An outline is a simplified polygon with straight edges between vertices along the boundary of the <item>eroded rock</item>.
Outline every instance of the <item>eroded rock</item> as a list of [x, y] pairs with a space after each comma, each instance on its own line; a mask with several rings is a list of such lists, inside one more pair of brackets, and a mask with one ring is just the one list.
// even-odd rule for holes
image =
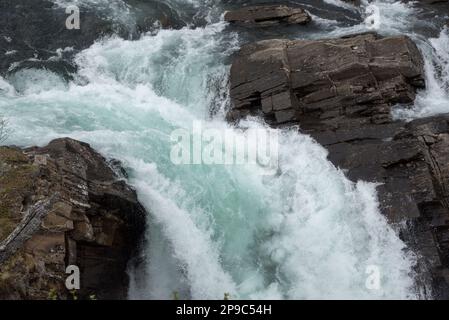
[[270, 40], [244, 46], [233, 64], [231, 72], [231, 94], [233, 101], [233, 109], [228, 115], [230, 120], [239, 119], [249, 114], [262, 114], [268, 122], [274, 125], [300, 121], [304, 129], [311, 125], [315, 130], [319, 126], [325, 128], [357, 125], [390, 121], [390, 107], [397, 103], [408, 104], [414, 101], [416, 89], [424, 87], [423, 59], [415, 44], [406, 36], [383, 38], [375, 34], [370, 33], [338, 39], [313, 41], [314, 40]]
[[309, 23], [311, 19], [310, 15], [304, 10], [301, 8], [295, 8], [282, 5], [268, 5], [255, 6], [245, 7], [237, 10], [225, 12], [225, 21], [242, 25], [260, 26], [261, 27], [272, 26], [281, 24], [294, 25], [294, 24], [301, 25]]
[[70, 139], [59, 139], [42, 148], [30, 148], [25, 150], [4, 147], [0, 148], [0, 163], [4, 171], [0, 179], [0, 196], [2, 197], [0, 217], [0, 299], [47, 299], [50, 293], [56, 294], [61, 300], [73, 296], [65, 289], [66, 269], [67, 265], [77, 265], [81, 272], [81, 290], [76, 293], [82, 299], [94, 294], [97, 298], [126, 298], [128, 285], [127, 266], [139, 247], [145, 226], [145, 211], [138, 201], [135, 191], [116, 175], [104, 158], [86, 144]]

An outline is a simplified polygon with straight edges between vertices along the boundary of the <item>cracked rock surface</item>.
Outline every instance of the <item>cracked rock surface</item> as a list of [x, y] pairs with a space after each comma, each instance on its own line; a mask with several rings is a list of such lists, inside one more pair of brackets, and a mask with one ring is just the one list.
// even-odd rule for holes
[[52, 291], [60, 299], [70, 298], [71, 294], [65, 289], [66, 269], [67, 265], [77, 265], [80, 269], [81, 290], [77, 294], [81, 299], [93, 295], [101, 299], [111, 299], [126, 298], [128, 287], [127, 267], [139, 247], [145, 226], [145, 209], [139, 204], [136, 194], [116, 172], [122, 170], [117, 164], [111, 165], [87, 144], [70, 139], [53, 140], [47, 147], [22, 149], [10, 147], [0, 147], [0, 168], [2, 172], [0, 179], [0, 195], [1, 199], [0, 220], [0, 299], [47, 299]]
[[291, 7], [283, 5], [261, 5], [257, 6], [251, 6], [231, 11], [226, 12], [224, 19], [228, 22], [246, 26], [251, 26], [264, 27], [275, 26], [280, 24], [293, 25], [301, 25], [309, 23], [312, 20], [310, 15], [303, 9], [298, 7]]

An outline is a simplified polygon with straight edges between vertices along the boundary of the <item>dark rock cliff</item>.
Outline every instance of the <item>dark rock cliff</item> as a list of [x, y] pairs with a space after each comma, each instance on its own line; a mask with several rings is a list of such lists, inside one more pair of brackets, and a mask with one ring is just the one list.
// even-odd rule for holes
[[298, 40], [294, 41], [282, 40], [267, 40], [244, 46], [232, 65], [231, 78], [231, 93], [234, 103], [234, 108], [229, 114], [230, 119], [237, 119], [249, 114], [262, 114], [268, 122], [275, 125], [300, 121], [304, 129], [311, 127], [314, 131], [320, 127], [326, 130], [364, 124], [389, 122], [390, 116], [390, 106], [396, 103], [413, 103], [416, 88], [424, 88], [423, 61], [419, 51], [413, 42], [405, 36], [384, 38], [370, 33], [346, 38], [327, 40]]
[[449, 298], [449, 167], [449, 115], [445, 115], [411, 122], [394, 121], [390, 112], [396, 104], [407, 105], [413, 103], [417, 90], [425, 86], [422, 56], [414, 43], [405, 36], [384, 38], [372, 33], [330, 40], [271, 40], [250, 44], [243, 47], [235, 59], [231, 71], [231, 93], [233, 105], [227, 116], [232, 121], [236, 121], [248, 115], [260, 115], [273, 126], [299, 125], [302, 132], [309, 134], [329, 150], [329, 159], [337, 166], [346, 170], [349, 178], [355, 181], [360, 179], [380, 183], [378, 187], [381, 209], [391, 222], [406, 222], [408, 227], [401, 236], [421, 257], [420, 266], [423, 281], [431, 280], [435, 298]]
[[62, 300], [73, 297], [65, 287], [65, 281], [68, 276], [65, 272], [68, 265], [77, 265], [80, 269], [81, 289], [76, 293], [79, 298], [86, 298], [93, 295], [100, 299], [113, 299], [126, 298], [128, 285], [127, 267], [142, 241], [146, 217], [144, 208], [139, 204], [136, 194], [114, 171], [120, 172], [120, 167], [108, 164], [105, 159], [88, 145], [71, 139], [60, 139], [52, 141], [47, 147], [22, 149], [7, 147], [0, 147], [0, 299], [47, 299], [50, 294]]

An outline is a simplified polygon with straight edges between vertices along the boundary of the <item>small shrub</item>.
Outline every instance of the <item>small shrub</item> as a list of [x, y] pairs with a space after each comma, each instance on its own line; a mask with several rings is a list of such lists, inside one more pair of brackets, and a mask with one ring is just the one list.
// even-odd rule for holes
[[49, 291], [48, 296], [48, 300], [58, 300], [58, 296], [57, 291], [55, 288], [53, 288]]

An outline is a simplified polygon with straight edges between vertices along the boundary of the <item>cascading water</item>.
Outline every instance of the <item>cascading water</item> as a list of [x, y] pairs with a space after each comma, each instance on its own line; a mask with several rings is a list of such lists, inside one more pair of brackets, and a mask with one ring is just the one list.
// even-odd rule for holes
[[[413, 108], [399, 106], [392, 112], [395, 118], [409, 120], [449, 112], [449, 33], [448, 28], [444, 26], [448, 17], [435, 12], [432, 20], [420, 19], [419, 14], [422, 9], [416, 7], [415, 3], [405, 3], [393, 0], [363, 0], [362, 13], [365, 18], [364, 24], [334, 31], [336, 35], [343, 35], [356, 32], [373, 30], [382, 34], [405, 34], [411, 37], [418, 45], [425, 59], [426, 84], [426, 90], [421, 91], [418, 95]], [[439, 32], [438, 36], [428, 38], [429, 30]]]
[[[265, 169], [252, 165], [227, 166], [223, 165], [174, 165], [170, 159], [171, 133], [181, 128], [191, 132], [194, 123], [200, 121], [204, 127], [230, 131], [233, 140], [238, 142], [247, 139], [245, 131], [229, 126], [220, 112], [210, 117], [211, 106], [222, 111], [227, 102], [228, 57], [237, 50], [240, 43], [236, 35], [227, 31], [225, 22], [211, 21], [206, 27], [161, 30], [156, 33], [143, 35], [138, 40], [130, 41], [114, 37], [101, 40], [75, 57], [79, 70], [73, 80], [68, 83], [59, 75], [42, 69], [24, 69], [0, 80], [0, 113], [8, 118], [13, 133], [8, 143], [22, 145], [43, 145], [53, 138], [67, 136], [90, 143], [106, 156], [121, 159], [130, 173], [130, 183], [136, 187], [140, 199], [149, 212], [147, 242], [142, 254], [145, 264], [130, 271], [133, 280], [129, 295], [131, 299], [170, 299], [175, 290], [182, 298], [205, 299], [220, 299], [228, 292], [232, 298], [269, 299], [284, 299], [341, 298], [345, 299], [386, 298], [409, 299], [422, 298], [416, 290], [413, 271], [415, 259], [379, 211], [374, 185], [362, 182], [352, 183], [328, 161], [326, 151], [309, 137], [293, 129], [278, 130], [279, 142], [279, 167], [278, 172], [263, 174]], [[401, 32], [408, 27], [399, 20], [394, 22], [400, 14], [407, 15], [412, 8], [398, 2], [374, 1], [381, 11], [369, 11], [364, 22], [349, 27], [341, 26], [335, 21], [323, 19], [318, 23], [333, 30], [327, 37], [369, 30], [372, 24], [369, 19], [382, 19], [376, 28], [385, 33]], [[442, 98], [447, 94], [443, 84], [448, 75], [447, 34], [442, 33], [441, 37], [431, 41], [439, 68], [434, 73], [436, 84], [430, 83], [429, 90], [440, 87]], [[380, 287], [375, 290], [366, 286], [368, 269], [374, 265], [381, 274]], [[176, 7], [210, 9], [212, 3], [177, 0]], [[265, 125], [253, 118], [242, 123], [242, 127], [264, 129]], [[324, 37], [312, 30], [306, 37]], [[428, 73], [436, 67], [428, 60]], [[60, 6], [71, 2], [58, 0]], [[213, 6], [213, 12], [219, 12], [221, 8]], [[348, 5], [344, 10], [356, 10]], [[426, 91], [420, 97], [425, 102]]]
[[421, 50], [425, 56], [426, 84], [427, 88], [418, 94], [413, 108], [397, 108], [393, 114], [396, 118], [410, 120], [417, 118], [436, 115], [449, 112], [449, 31], [446, 27], [437, 38], [433, 38], [428, 42], [421, 42]]

